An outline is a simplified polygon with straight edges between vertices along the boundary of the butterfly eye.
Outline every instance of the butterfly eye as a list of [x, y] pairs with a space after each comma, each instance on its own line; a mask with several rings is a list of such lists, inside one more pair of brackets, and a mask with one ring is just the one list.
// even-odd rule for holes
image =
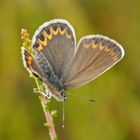
[[67, 94], [63, 91], [60, 92], [61, 97], [65, 100], [67, 99], [66, 95]]

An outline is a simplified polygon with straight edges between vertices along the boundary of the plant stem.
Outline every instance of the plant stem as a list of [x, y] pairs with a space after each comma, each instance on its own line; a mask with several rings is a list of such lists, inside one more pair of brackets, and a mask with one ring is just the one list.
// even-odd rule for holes
[[43, 94], [41, 97], [41, 101], [42, 105], [46, 120], [47, 124], [47, 125], [49, 128], [49, 132], [51, 140], [56, 140], [57, 138], [56, 132], [54, 126], [53, 119], [48, 109], [47, 107], [46, 109], [46, 98]]
[[[43, 110], [45, 115], [46, 123], [48, 127], [49, 131], [49, 133], [51, 140], [57, 140], [57, 137], [56, 132], [54, 126], [53, 119], [51, 113], [50, 114], [49, 109], [47, 104], [47, 100], [45, 96], [43, 95], [41, 95], [41, 102]], [[40, 89], [38, 90], [43, 92], [43, 88], [39, 85], [38, 81], [35, 79], [37, 86], [37, 88]]]

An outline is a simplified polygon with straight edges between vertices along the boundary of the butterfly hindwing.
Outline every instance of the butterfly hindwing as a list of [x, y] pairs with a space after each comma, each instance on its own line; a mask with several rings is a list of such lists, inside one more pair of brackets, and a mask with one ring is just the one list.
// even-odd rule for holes
[[59, 20], [54, 20], [45, 23], [41, 26], [39, 28], [35, 33], [33, 37], [32, 44], [33, 47], [36, 52], [36, 47], [37, 49], [37, 50], [42, 52], [43, 54], [47, 59], [49, 63], [53, 69], [54, 73], [60, 78], [65, 69], [68, 67], [70, 61], [74, 54], [75, 50], [75, 34], [72, 27], [67, 21], [57, 19]]
[[88, 83], [92, 80], [93, 80], [106, 71], [110, 68], [120, 60], [122, 59], [124, 55], [124, 51], [120, 44], [115, 41], [104, 36], [98, 35], [91, 35], [93, 36], [88, 36], [84, 37], [79, 41], [78, 46], [75, 57], [74, 58], [67, 72], [62, 78], [65, 86], [63, 87], [67, 90], [69, 90], [77, 88]]
[[43, 75], [38, 66], [37, 62], [36, 61], [24, 47], [22, 47], [22, 56], [25, 68], [27, 68], [27, 69], [29, 72], [30, 73], [34, 75], [36, 77], [42, 81], [43, 81]]

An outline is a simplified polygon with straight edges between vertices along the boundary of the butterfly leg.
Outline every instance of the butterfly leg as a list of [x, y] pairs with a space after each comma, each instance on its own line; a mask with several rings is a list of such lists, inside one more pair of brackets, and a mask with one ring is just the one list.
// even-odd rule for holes
[[47, 86], [45, 88], [45, 94], [48, 99], [51, 99], [52, 95], [52, 94], [49, 90]]
[[43, 92], [38, 89], [39, 88], [34, 88], [33, 91], [34, 93], [38, 93], [46, 97], [47, 95]]
[[42, 91], [37, 88], [34, 88], [33, 91], [34, 93], [38, 93], [48, 98], [49, 99], [51, 99], [52, 95], [53, 94], [49, 91], [47, 85], [45, 88], [45, 92]]

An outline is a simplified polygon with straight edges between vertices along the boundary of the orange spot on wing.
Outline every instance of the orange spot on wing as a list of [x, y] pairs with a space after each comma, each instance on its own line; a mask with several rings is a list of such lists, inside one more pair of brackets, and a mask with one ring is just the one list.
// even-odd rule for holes
[[105, 50], [107, 52], [112, 51], [110, 49], [106, 47]]
[[111, 56], [114, 56], [116, 54], [113, 52], [111, 52]]
[[44, 32], [44, 34], [50, 41], [52, 38], [52, 29], [50, 29], [50, 34], [47, 34], [47, 32]]
[[99, 46], [100, 51], [101, 50], [105, 47], [101, 44]]
[[84, 44], [84, 47], [88, 49], [89, 48], [91, 47], [92, 49], [92, 44], [94, 43], [90, 42], [89, 44]]
[[93, 43], [92, 45], [92, 49], [93, 47], [94, 49], [98, 46], [97, 45]]
[[31, 65], [32, 63], [33, 58], [30, 56], [26, 59], [28, 59], [28, 65]]
[[119, 60], [118, 59], [117, 56], [114, 56], [113, 59], [115, 61]]
[[52, 34], [56, 36], [58, 33], [59, 29], [57, 27], [56, 31], [52, 29], [50, 30], [52, 30]]
[[40, 51], [44, 49], [43, 48], [40, 43], [37, 49]]
[[66, 30], [66, 37], [69, 39], [71, 39], [71, 34], [70, 36]]
[[44, 46], [47, 46], [47, 39], [45, 35], [44, 36], [45, 39], [43, 41], [39, 39], [39, 43]]
[[85, 49], [86, 48], [89, 48], [89, 45], [88, 44], [84, 44]]
[[61, 35], [64, 35], [65, 31], [66, 33], [66, 28], [63, 30], [62, 31], [59, 27], [59, 31]]

